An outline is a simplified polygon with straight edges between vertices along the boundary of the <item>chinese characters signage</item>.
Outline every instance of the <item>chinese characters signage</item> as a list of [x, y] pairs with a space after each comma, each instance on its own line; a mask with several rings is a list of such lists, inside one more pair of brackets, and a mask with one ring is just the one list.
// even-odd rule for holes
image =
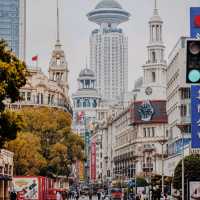
[[192, 148], [200, 148], [200, 86], [198, 85], [193, 85], [191, 88], [191, 111], [192, 131]]
[[191, 37], [194, 38], [200, 38], [200, 7], [191, 7], [190, 10], [190, 23]]
[[96, 139], [93, 139], [92, 143], [91, 144], [91, 178], [94, 182], [96, 179]]

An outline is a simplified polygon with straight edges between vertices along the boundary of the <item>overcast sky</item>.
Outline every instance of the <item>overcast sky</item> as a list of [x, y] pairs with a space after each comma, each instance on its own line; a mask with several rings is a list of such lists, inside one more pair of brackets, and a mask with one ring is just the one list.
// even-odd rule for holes
[[[60, 0], [60, 25], [61, 39], [68, 63], [70, 72], [69, 75], [70, 93], [74, 93], [77, 88], [77, 84], [76, 80], [81, 69], [85, 67], [85, 57], [89, 57], [89, 38], [91, 31], [97, 27], [97, 25], [87, 20], [86, 14], [93, 9], [100, 0]], [[27, 0], [27, 62], [30, 66], [33, 64], [31, 60], [32, 56], [39, 54], [39, 65], [46, 74], [47, 72], [49, 62], [56, 39], [56, 0]], [[146, 47], [149, 37], [149, 31], [148, 22], [153, 12], [154, 0], [118, 0], [124, 9], [131, 13], [130, 21], [121, 25], [125, 33], [129, 39], [129, 90], [133, 89], [134, 82], [138, 77], [142, 75], [142, 70], [141, 66], [147, 61], [147, 52]], [[164, 27], [163, 36], [166, 47], [166, 58], [180, 36], [189, 36], [189, 8], [192, 6], [200, 6], [200, 0], [158, 0], [159, 13], [164, 22]]]

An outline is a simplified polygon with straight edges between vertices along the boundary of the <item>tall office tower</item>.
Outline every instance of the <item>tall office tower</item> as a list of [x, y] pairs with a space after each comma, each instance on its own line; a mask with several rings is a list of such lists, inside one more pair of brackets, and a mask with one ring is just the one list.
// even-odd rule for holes
[[102, 0], [92, 11], [87, 14], [88, 19], [93, 22], [99, 25], [99, 28], [94, 30], [91, 35], [90, 40], [90, 67], [95, 73], [97, 80], [97, 89], [103, 100], [110, 102], [122, 102], [124, 95], [128, 89], [128, 39], [124, 34], [122, 29], [117, 27], [118, 25], [129, 20], [130, 14], [122, 8], [120, 4], [114, 0]]
[[9, 46], [12, 50], [18, 56], [22, 59], [25, 60], [25, 43], [26, 35], [25, 37], [26, 31], [26, 1], [24, 0], [0, 0], [0, 39], [3, 39], [7, 41]]

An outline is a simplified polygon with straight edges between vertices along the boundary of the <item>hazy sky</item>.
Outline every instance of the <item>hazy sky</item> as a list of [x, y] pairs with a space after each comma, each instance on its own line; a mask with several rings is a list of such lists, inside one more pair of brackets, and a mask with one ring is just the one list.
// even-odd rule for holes
[[[70, 93], [74, 93], [77, 88], [77, 82], [76, 80], [81, 69], [85, 67], [85, 57], [89, 57], [89, 38], [91, 31], [97, 27], [97, 25], [87, 20], [86, 14], [93, 9], [100, 0], [60, 0], [60, 25], [61, 39], [68, 63], [70, 72], [69, 77]], [[56, 0], [27, 0], [27, 64], [32, 65], [31, 57], [37, 54], [39, 55], [39, 65], [46, 74], [47, 72], [49, 62], [56, 39]], [[148, 44], [149, 36], [149, 31], [148, 22], [153, 12], [154, 0], [117, 0], [123, 7], [125, 9], [131, 13], [130, 21], [121, 25], [125, 33], [129, 39], [129, 90], [133, 89], [134, 82], [138, 77], [142, 75], [142, 70], [141, 66], [147, 61], [147, 52], [146, 45]], [[163, 36], [166, 47], [166, 58], [180, 36], [189, 36], [189, 7], [194, 6], [200, 6], [200, 0], [158, 0], [159, 13], [164, 22], [164, 27]]]

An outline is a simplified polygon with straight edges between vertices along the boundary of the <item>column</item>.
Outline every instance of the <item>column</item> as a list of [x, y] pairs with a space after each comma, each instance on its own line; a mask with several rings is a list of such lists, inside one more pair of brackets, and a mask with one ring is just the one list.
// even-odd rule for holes
[[9, 199], [9, 195], [8, 191], [9, 183], [8, 185], [9, 181], [4, 181], [4, 199], [7, 200]]
[[2, 180], [0, 180], [0, 200], [4, 200], [4, 181]]

